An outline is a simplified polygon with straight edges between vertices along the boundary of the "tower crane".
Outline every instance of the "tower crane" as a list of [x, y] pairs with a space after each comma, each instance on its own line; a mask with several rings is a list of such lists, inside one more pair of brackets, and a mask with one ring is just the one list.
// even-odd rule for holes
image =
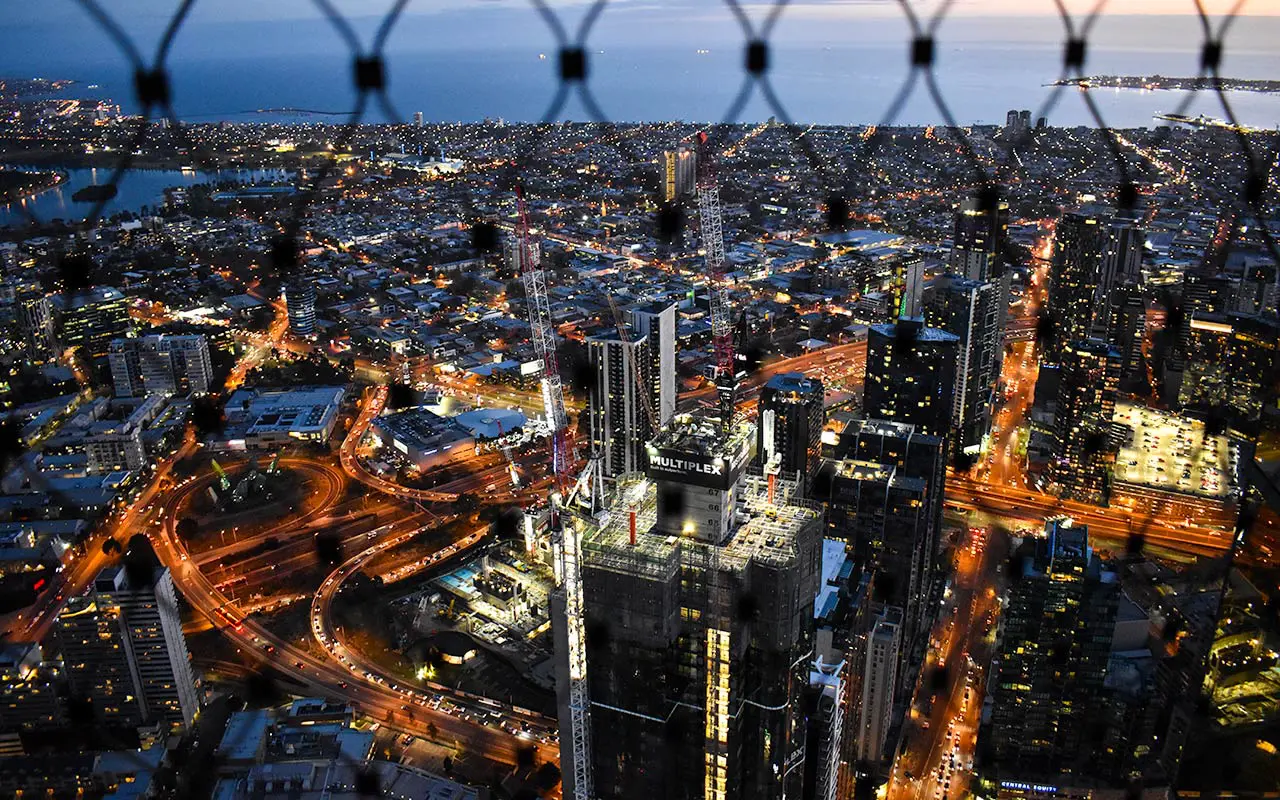
[[571, 446], [544, 272], [533, 257], [523, 187], [517, 186], [518, 223], [517, 229], [519, 272], [525, 288], [532, 342], [543, 369], [541, 386], [545, 411], [551, 432], [549, 445], [553, 478], [549, 504], [551, 540], [557, 587], [565, 608], [568, 666], [568, 701], [570, 716], [570, 742], [561, 741], [562, 752], [568, 746], [572, 770], [574, 800], [592, 800], [593, 794], [590, 742], [590, 705], [587, 680], [583, 607], [579, 557], [580, 536], [577, 526], [566, 518], [570, 500], [590, 477], [590, 468], [574, 486], [571, 477]]
[[705, 253], [710, 313], [715, 361], [715, 384], [717, 388], [721, 430], [728, 432], [736, 406], [737, 374], [735, 358], [730, 306], [725, 278], [725, 256], [718, 182], [714, 155], [706, 132], [698, 132], [696, 188], [702, 245]]

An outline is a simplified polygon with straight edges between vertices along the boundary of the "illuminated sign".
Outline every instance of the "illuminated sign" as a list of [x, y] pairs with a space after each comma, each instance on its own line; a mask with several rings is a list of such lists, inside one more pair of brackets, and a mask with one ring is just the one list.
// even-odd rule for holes
[[647, 475], [654, 479], [726, 491], [736, 482], [750, 454], [749, 443], [744, 441], [744, 446], [738, 454], [729, 458], [669, 448], [652, 447], [648, 449]]

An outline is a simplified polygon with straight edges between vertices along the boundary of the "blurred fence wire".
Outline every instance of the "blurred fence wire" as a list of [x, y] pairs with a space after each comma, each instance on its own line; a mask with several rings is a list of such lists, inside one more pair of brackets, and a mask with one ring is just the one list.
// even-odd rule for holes
[[[902, 57], [911, 67], [887, 108], [866, 110], [876, 125], [817, 126], [795, 118], [772, 81], [772, 35], [788, 13], [788, 0], [760, 3], [724, 0], [714, 9], [736, 23], [741, 33], [741, 81], [721, 118], [701, 125], [727, 153], [743, 143], [752, 129], [741, 118], [754, 95], [774, 117], [796, 157], [796, 179], [809, 190], [817, 231], [843, 229], [854, 223], [854, 210], [893, 181], [877, 158], [891, 142], [904, 107], [915, 93], [925, 94], [942, 123], [931, 130], [931, 144], [958, 156], [965, 168], [931, 189], [950, 196], [953, 204], [972, 197], [983, 210], [994, 210], [1026, 176], [1026, 163], [1040, 156], [1034, 130], [1028, 140], [980, 136], [957, 120], [939, 78], [937, 55], [954, 2], [943, 0], [926, 13], [918, 2], [896, 0], [911, 36], [902, 43]], [[578, 24], [546, 0], [528, 0], [557, 47], [555, 89], [539, 119], [525, 122], [517, 145], [494, 157], [499, 169], [485, 174], [467, 173], [460, 179], [474, 182], [454, 211], [469, 230], [477, 256], [499, 249], [499, 230], [511, 226], [514, 185], [558, 168], [565, 109], [576, 96], [587, 117], [571, 127], [583, 143], [599, 152], [608, 169], [645, 185], [652, 197], [653, 230], [665, 241], [681, 240], [686, 213], [666, 202], [654, 165], [657, 155], [639, 141], [640, 126], [608, 119], [609, 97], [598, 98], [592, 86], [592, 35], [601, 17], [611, 10], [608, 0], [572, 7]], [[153, 54], [145, 53], [130, 32], [130, 19], [99, 0], [76, 0], [87, 20], [101, 29], [133, 72], [133, 99], [141, 112], [129, 122], [109, 178], [99, 189], [85, 217], [66, 227], [38, 218], [33, 206], [15, 206], [26, 218], [11, 240], [61, 233], [68, 243], [56, 261], [56, 288], [72, 295], [91, 290], [96, 269], [88, 234], [100, 224], [120, 184], [149, 145], [182, 149], [199, 169], [215, 177], [223, 165], [215, 151], [212, 123], [182, 120], [175, 110], [169, 60], [196, 0], [178, 2]], [[328, 21], [348, 52], [355, 105], [346, 119], [328, 127], [329, 157], [316, 169], [298, 171], [296, 190], [286, 211], [272, 218], [278, 233], [259, 245], [277, 281], [305, 279], [303, 251], [315, 213], [332, 208], [341, 159], [412, 126], [393, 105], [386, 89], [395, 65], [385, 55], [387, 41], [404, 15], [409, 0], [394, 0], [369, 42], [330, 0], [313, 0], [316, 16]], [[1217, 201], [1226, 236], [1216, 237], [1205, 260], [1219, 260], [1241, 244], [1242, 219], [1248, 219], [1251, 246], [1263, 249], [1274, 266], [1280, 259], [1274, 234], [1276, 137], [1272, 132], [1250, 132], [1239, 121], [1220, 68], [1229, 49], [1229, 33], [1247, 9], [1241, 0], [1215, 19], [1200, 0], [1176, 0], [1200, 20], [1198, 80], [1173, 112], [1181, 115], [1205, 94], [1215, 102], [1226, 125], [1211, 137], [1229, 158], [1211, 166], [1231, 179], [1203, 189]], [[1102, 16], [1125, 11], [1122, 3], [1099, 0], [1084, 13], [1072, 13], [1061, 0], [1045, 4], [1061, 21], [1061, 71], [1032, 118], [1047, 116], [1072, 91], [1084, 105], [1108, 160], [1101, 194], [1117, 211], [1143, 213], [1151, 187], [1164, 174], [1153, 156], [1173, 138], [1172, 128], [1158, 128], [1138, 139], [1111, 128], [1088, 83], [1073, 84], [1089, 75], [1090, 37]], [[1216, 577], [1225, 593], [1228, 571], [1246, 544], [1263, 500], [1274, 503], [1278, 494], [1246, 443], [1245, 485], [1233, 542]], [[66, 507], [76, 500], [45, 484], [21, 434], [22, 422], [11, 418], [0, 425], [0, 468], [24, 470], [32, 488], [45, 488]], [[268, 652], [245, 653], [251, 702], [267, 704], [283, 694], [274, 676], [298, 672]], [[369, 795], [382, 794], [377, 774], [360, 770], [357, 791]], [[219, 425], [220, 409], [197, 409], [197, 424], [207, 432]], [[1135, 524], [1129, 547], [1134, 553], [1143, 549], [1144, 523]], [[366, 112], [374, 105], [392, 123], [366, 123]], [[1040, 325], [1041, 336], [1052, 336], [1054, 319]], [[333, 553], [319, 553], [326, 564], [335, 562]], [[687, 124], [679, 132], [686, 136], [697, 128]]]

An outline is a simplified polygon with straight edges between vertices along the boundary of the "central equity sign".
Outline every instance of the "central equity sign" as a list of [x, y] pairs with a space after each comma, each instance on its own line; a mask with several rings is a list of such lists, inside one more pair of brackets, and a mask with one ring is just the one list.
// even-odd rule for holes
[[665, 470], [683, 473], [700, 473], [718, 476], [723, 474], [723, 461], [718, 460], [707, 462], [694, 461], [662, 455], [654, 455], [650, 460], [651, 465]]

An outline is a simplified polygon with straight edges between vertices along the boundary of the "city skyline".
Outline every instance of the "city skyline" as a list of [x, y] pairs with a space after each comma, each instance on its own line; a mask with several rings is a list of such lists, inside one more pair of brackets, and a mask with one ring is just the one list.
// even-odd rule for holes
[[[1085, 82], [1050, 88], [1063, 54], [1062, 22], [1043, 10], [959, 1], [931, 45], [910, 39], [896, 2], [799, 3], [745, 55], [733, 9], [716, 5], [555, 4], [552, 21], [519, 4], [407, 6], [379, 63], [312, 5], [250, 6], [191, 6], [164, 74], [132, 71], [92, 19], [5, 11], [35, 41], [0, 63], [0, 501], [0, 793], [245, 800], [444, 796], [467, 800], [782, 800], [1089, 800], [1257, 795], [1280, 788], [1280, 626], [1272, 600], [1280, 591], [1280, 213], [1274, 179], [1280, 124], [1271, 13], [1230, 20], [1221, 88], [1195, 83], [1203, 34], [1194, 15], [1106, 14], [1088, 36]], [[592, 7], [602, 12], [579, 53], [537, 39]], [[113, 6], [144, 51], [165, 20], [155, 4]], [[363, 43], [386, 10], [343, 3]], [[354, 78], [375, 115], [346, 120]], [[138, 100], [174, 100], [173, 113], [139, 115]], [[583, 114], [644, 121], [526, 123]]]

